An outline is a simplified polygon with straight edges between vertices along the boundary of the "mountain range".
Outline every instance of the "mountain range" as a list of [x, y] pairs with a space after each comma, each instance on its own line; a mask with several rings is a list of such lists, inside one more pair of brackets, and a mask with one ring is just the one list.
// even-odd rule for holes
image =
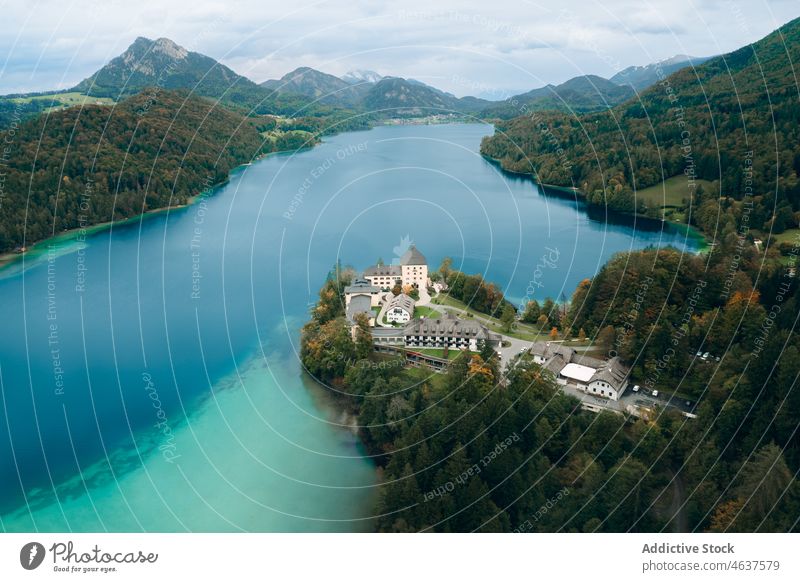
[[353, 106], [359, 103], [370, 89], [374, 81], [353, 79], [349, 81], [308, 67], [300, 67], [275, 80], [267, 80], [260, 85], [278, 93], [301, 95], [306, 96], [323, 103]]
[[611, 81], [595, 75], [586, 75], [573, 78], [557, 86], [551, 84], [507, 99], [499, 103], [488, 106], [482, 112], [485, 117], [494, 117], [505, 119], [516, 117], [530, 111], [553, 110], [569, 111], [579, 113], [604, 109], [618, 104], [634, 96], [635, 91], [627, 85], [619, 85]]
[[[645, 67], [629, 67], [608, 80], [595, 75], [578, 76], [559, 85], [548, 85], [498, 102], [472, 97], [458, 97], [417, 80], [379, 74], [369, 70], [356, 70], [339, 77], [308, 67], [300, 67], [277, 79], [256, 83], [210, 57], [184, 48], [167, 38], [150, 39], [139, 36], [124, 52], [70, 90], [100, 98], [109, 98], [118, 101], [149, 88], [153, 90], [186, 89], [199, 96], [216, 99], [225, 105], [252, 114], [274, 114], [294, 116], [329, 116], [341, 111], [340, 117], [352, 116], [353, 110], [369, 113], [370, 118], [429, 115], [433, 113], [465, 114], [485, 119], [508, 119], [528, 111], [557, 110], [579, 113], [603, 110], [630, 99], [636, 91], [674, 70], [704, 60], [681, 55]], [[8, 101], [0, 98], [0, 128], [11, 108]], [[30, 116], [44, 110], [42, 102], [26, 104]], [[53, 104], [58, 104], [56, 93]]]
[[161, 38], [155, 40], [139, 37], [123, 53], [71, 89], [95, 97], [107, 97], [118, 101], [148, 88], [152, 91], [185, 89], [198, 96], [216, 99], [228, 106], [240, 109], [244, 112], [257, 114], [270, 113], [293, 115], [299, 113], [313, 115], [319, 113], [319, 108], [304, 98], [298, 99], [294, 93], [277, 92], [257, 84], [208, 56], [187, 50], [169, 39]]
[[[325, 133], [369, 127], [370, 123], [388, 117], [453, 113], [491, 120], [498, 131], [483, 140], [480, 151], [510, 171], [533, 174], [544, 183], [577, 188], [592, 202], [627, 212], [651, 211], [636, 199], [636, 190], [678, 175], [718, 182], [720, 190], [740, 197], [744, 189], [742, 166], [752, 167], [754, 200], [751, 223], [779, 230], [791, 225], [800, 203], [800, 155], [796, 152], [800, 137], [796, 89], [791, 84], [794, 62], [800, 61], [800, 22], [798, 18], [761, 40], [734, 52], [706, 60], [677, 58], [646, 67], [628, 69], [615, 77], [621, 84], [591, 74], [533, 90], [499, 102], [452, 95], [419, 81], [358, 70], [341, 78], [308, 68], [296, 69], [279, 80], [257, 84], [211, 58], [185, 49], [167, 39], [137, 39], [125, 52], [74, 87], [72, 91], [118, 100], [120, 132], [135, 125], [137, 111], [152, 112], [153, 130], [166, 137], [169, 115], [180, 113], [182, 99], [195, 114], [182, 125], [188, 132], [206, 106], [236, 114], [214, 116], [214, 143], [187, 158], [187, 165], [207, 166], [211, 151], [225, 151], [231, 166], [260, 153], [289, 150], [312, 142]], [[26, 121], [16, 118], [15, 186], [6, 190], [24, 192], [25, 168], [40, 166], [48, 171], [36, 185], [36, 224], [55, 224], [58, 230], [75, 226], [75, 212], [47, 209], [47, 194], [55, 188], [64, 143], [93, 144], [114, 108], [94, 102], [82, 105], [85, 115], [74, 106], [40, 116], [40, 108]], [[47, 235], [45, 227], [23, 233], [18, 230], [19, 216], [10, 212], [0, 232], [0, 249], [18, 246]], [[138, 178], [127, 176], [125, 190], [130, 196], [124, 215], [134, 215], [140, 200]], [[689, 218], [699, 224], [718, 216], [716, 201], [700, 199], [700, 210]], [[232, 149], [225, 145], [227, 123], [232, 134], [247, 119], [248, 138]], [[108, 163], [96, 165], [106, 183], [118, 170], [119, 151], [109, 151]], [[668, 80], [670, 93], [658, 84], [633, 94], [651, 75]], [[83, 156], [75, 162], [76, 173], [64, 175], [78, 185], [86, 166]], [[8, 196], [3, 208], [22, 212], [25, 200]], [[20, 98], [0, 99], [0, 106], [12, 105], [16, 117]], [[111, 218], [105, 205], [97, 213], [98, 221]], [[143, 168], [152, 161], [147, 152], [140, 161]], [[184, 190], [188, 197], [195, 189], [190, 183]], [[146, 152], [158, 150], [148, 140]], [[668, 67], [679, 69], [664, 78]], [[536, 118], [525, 113], [542, 110]], [[47, 136], [39, 148], [38, 135]], [[165, 185], [171, 169], [165, 169]], [[693, 68], [680, 66], [691, 61]]]
[[307, 67], [299, 67], [279, 79], [265, 81], [261, 85], [282, 94], [302, 95], [327, 104], [360, 108], [382, 117], [425, 115], [435, 112], [476, 112], [487, 106], [490, 102], [472, 97], [459, 98], [417, 80], [388, 76], [382, 76], [372, 71], [356, 71], [348, 73], [341, 78]]
[[629, 86], [637, 91], [643, 90], [680, 69], [691, 66], [698, 66], [713, 57], [695, 57], [684, 55], [677, 55], [671, 58], [643, 66], [632, 66], [622, 70], [610, 78], [611, 82], [624, 86]]
[[[649, 207], [636, 195], [639, 190], [674, 176], [682, 176], [689, 221], [710, 232], [726, 232], [717, 223], [721, 215], [738, 207], [733, 204], [720, 208], [720, 192], [730, 201], [750, 196], [749, 226], [772, 233], [797, 224], [794, 214], [800, 207], [800, 115], [794, 63], [800, 61], [800, 18], [789, 22], [761, 40], [691, 68], [683, 68], [666, 77], [665, 86], [654, 85], [609, 110], [579, 115], [570, 115], [554, 111], [543, 113], [535, 120], [524, 116], [497, 123], [495, 135], [483, 140], [480, 151], [512, 172], [533, 174], [542, 183], [578, 188], [593, 203], [628, 212], [659, 211]], [[705, 193], [697, 183], [700, 179], [715, 183], [714, 192]]]

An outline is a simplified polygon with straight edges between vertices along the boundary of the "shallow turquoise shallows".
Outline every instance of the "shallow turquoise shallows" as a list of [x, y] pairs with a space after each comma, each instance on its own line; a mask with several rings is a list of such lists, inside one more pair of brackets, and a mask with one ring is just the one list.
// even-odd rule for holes
[[607, 215], [566, 196], [545, 196], [529, 180], [506, 176], [478, 155], [480, 139], [493, 130], [484, 124], [385, 127], [327, 138], [321, 146], [293, 155], [272, 156], [236, 171], [228, 184], [188, 208], [155, 215], [93, 235], [85, 242], [64, 240], [0, 271], [0, 527], [5, 530], [114, 531], [369, 531], [378, 489], [377, 471], [353, 433], [353, 420], [342, 414], [326, 392], [304, 376], [297, 356], [299, 332], [324, 278], [337, 260], [363, 269], [380, 257], [388, 264], [413, 240], [434, 267], [446, 256], [454, 257], [454, 268], [485, 274], [515, 300], [569, 297], [580, 279], [592, 276], [613, 253], [653, 245], [692, 250], [697, 241], [658, 223]]

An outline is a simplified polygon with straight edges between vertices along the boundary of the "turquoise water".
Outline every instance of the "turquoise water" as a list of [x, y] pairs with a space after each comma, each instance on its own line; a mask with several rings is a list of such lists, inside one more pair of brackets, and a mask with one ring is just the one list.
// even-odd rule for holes
[[[362, 449], [350, 425], [324, 391], [304, 376], [297, 357], [299, 329], [329, 268], [338, 260], [362, 269], [380, 257], [390, 263], [411, 239], [435, 266], [445, 256], [454, 256], [456, 269], [483, 273], [514, 299], [569, 296], [579, 280], [593, 275], [614, 252], [653, 245], [693, 248], [694, 241], [662, 224], [598, 213], [572, 198], [545, 196], [529, 180], [505, 176], [478, 155], [479, 140], [492, 129], [484, 125], [390, 126], [328, 138], [321, 146], [293, 155], [272, 156], [236, 171], [228, 184], [193, 206], [92, 235], [86, 242], [71, 241], [0, 271], [0, 391], [0, 526], [9, 531], [55, 530], [94, 531], [368, 531], [378, 485], [375, 467]], [[541, 256], [559, 257], [542, 268]]]

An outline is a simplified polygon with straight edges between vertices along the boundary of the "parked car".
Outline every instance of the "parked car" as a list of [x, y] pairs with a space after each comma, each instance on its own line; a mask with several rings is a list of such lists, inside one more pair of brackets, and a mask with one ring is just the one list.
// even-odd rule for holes
[[654, 398], [658, 398], [659, 392], [658, 390], [653, 390], [652, 393], [652, 395]]
[[640, 386], [639, 385], [635, 385], [632, 390], [635, 393], [639, 392], [640, 388]]
[[718, 356], [716, 356], [715, 359], [716, 362], [720, 362], [720, 357]]
[[709, 352], [705, 352], [702, 356], [703, 361], [704, 360], [707, 360], [709, 358], [710, 354]]
[[701, 357], [702, 355], [702, 351], [698, 351], [696, 354], [696, 357]]

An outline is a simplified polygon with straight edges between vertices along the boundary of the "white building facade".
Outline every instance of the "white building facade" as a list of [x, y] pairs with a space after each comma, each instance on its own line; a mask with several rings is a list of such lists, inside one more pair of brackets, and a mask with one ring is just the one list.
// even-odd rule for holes
[[401, 294], [392, 298], [387, 305], [386, 316], [386, 320], [391, 323], [406, 323], [413, 318], [415, 301], [409, 295]]
[[400, 259], [398, 265], [377, 265], [371, 266], [364, 270], [363, 278], [372, 285], [388, 291], [397, 284], [419, 288], [426, 288], [428, 281], [428, 268], [426, 258], [412, 244]]

